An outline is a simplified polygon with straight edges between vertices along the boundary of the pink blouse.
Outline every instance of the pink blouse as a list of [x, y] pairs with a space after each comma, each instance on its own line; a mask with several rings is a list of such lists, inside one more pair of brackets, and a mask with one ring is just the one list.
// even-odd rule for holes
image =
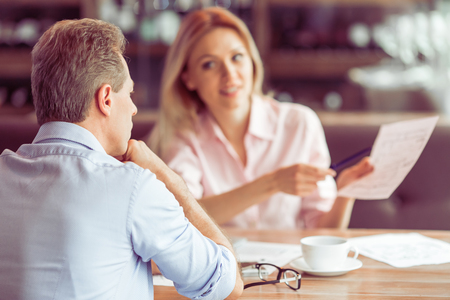
[[[207, 112], [200, 114], [196, 131], [186, 136], [178, 136], [173, 142], [170, 150], [164, 158], [167, 164], [184, 179], [190, 190], [197, 199], [207, 196], [221, 194], [237, 188], [279, 168], [299, 163], [311, 164], [323, 168], [329, 168], [330, 158], [322, 126], [316, 114], [310, 109], [300, 104], [282, 103], [272, 99], [253, 96], [249, 127], [244, 140], [247, 156], [247, 165], [243, 165], [239, 157], [212, 116]], [[315, 227], [318, 217], [332, 208], [336, 195], [336, 186], [332, 177], [320, 183], [319, 188], [311, 196], [301, 197], [279, 192], [261, 203], [248, 208], [225, 225], [243, 228], [276, 229], [285, 229], [303, 227]]]

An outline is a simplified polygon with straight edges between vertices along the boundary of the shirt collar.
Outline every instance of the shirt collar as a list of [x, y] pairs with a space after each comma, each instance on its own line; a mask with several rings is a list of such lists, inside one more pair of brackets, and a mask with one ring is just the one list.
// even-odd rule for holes
[[252, 95], [252, 103], [249, 124], [249, 133], [252, 135], [262, 139], [272, 140], [275, 137], [277, 121], [277, 113], [272, 105], [270, 99], [263, 99], [257, 95]]
[[33, 141], [33, 144], [38, 143], [44, 143], [49, 141], [47, 140], [52, 140], [57, 139], [75, 143], [85, 147], [91, 150], [101, 152], [106, 154], [106, 152], [100, 143], [97, 139], [91, 132], [84, 128], [78, 125], [71, 123], [57, 121], [59, 122], [48, 122], [42, 125], [39, 130], [38, 133]]
[[209, 111], [205, 111], [205, 113], [201, 115], [202, 120], [199, 124], [199, 126], [196, 131], [201, 133], [205, 138], [205, 140], [208, 140], [212, 138], [217, 138], [223, 142], [227, 141], [227, 140], [222, 130], [213, 116]]
[[[276, 132], [277, 116], [275, 109], [271, 104], [269, 99], [263, 99], [259, 96], [253, 94], [252, 99], [248, 133], [260, 139], [273, 140]], [[203, 121], [201, 121], [199, 125], [203, 128], [197, 128], [197, 132], [205, 132], [207, 138], [216, 137], [223, 141], [226, 139], [220, 127], [210, 112], [205, 112], [202, 116]], [[206, 122], [207, 126], [203, 127]]]

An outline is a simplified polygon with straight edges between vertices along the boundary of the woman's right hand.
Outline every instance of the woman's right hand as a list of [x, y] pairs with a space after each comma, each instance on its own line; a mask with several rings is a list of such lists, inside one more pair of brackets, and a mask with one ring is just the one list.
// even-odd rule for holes
[[369, 174], [374, 170], [374, 166], [370, 163], [370, 157], [365, 157], [355, 165], [345, 169], [342, 171], [336, 180], [338, 190]]
[[305, 164], [297, 164], [279, 169], [273, 173], [275, 185], [278, 191], [293, 195], [304, 197], [313, 193], [317, 188], [317, 182], [324, 180], [327, 175], [334, 176], [336, 175], [335, 171], [331, 169], [324, 169]]

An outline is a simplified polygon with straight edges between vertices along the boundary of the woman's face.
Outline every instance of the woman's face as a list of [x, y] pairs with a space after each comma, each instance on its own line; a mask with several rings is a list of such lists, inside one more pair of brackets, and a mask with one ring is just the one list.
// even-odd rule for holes
[[219, 27], [211, 31], [202, 37], [195, 45], [187, 62], [187, 69], [182, 75], [183, 81], [188, 89], [192, 91], [196, 91], [200, 98], [213, 113], [223, 111], [223, 109], [232, 110], [240, 108], [248, 109], [249, 105], [251, 92], [253, 87], [253, 67], [252, 60], [240, 36], [232, 29]]

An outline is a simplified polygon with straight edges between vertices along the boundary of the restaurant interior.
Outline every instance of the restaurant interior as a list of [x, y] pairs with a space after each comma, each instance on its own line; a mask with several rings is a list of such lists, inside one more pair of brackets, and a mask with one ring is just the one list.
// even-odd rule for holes
[[439, 121], [419, 160], [397, 190], [387, 200], [373, 201], [357, 201], [350, 224], [350, 228], [429, 229], [450, 230], [450, 188], [446, 175], [450, 167], [447, 151], [450, 147], [450, 129], [448, 119], [450, 110], [450, 1], [437, 0], [183, 0], [1, 0], [0, 5], [0, 151], [7, 148], [15, 151], [22, 144], [31, 142], [38, 129], [34, 115], [30, 84], [31, 62], [31, 49], [43, 32], [57, 20], [89, 17], [102, 19], [120, 26], [129, 42], [126, 51], [130, 72], [135, 84], [133, 99], [140, 111], [134, 119], [133, 138], [142, 139], [149, 133], [157, 118], [160, 78], [166, 52], [176, 34], [181, 19], [189, 12], [198, 8], [215, 5], [227, 8], [241, 18], [249, 27], [263, 59], [265, 71], [264, 91], [280, 101], [301, 103], [313, 109], [322, 121], [332, 161], [338, 161], [373, 144], [380, 125], [410, 119], [439, 115]]
[[[330, 235], [351, 238], [389, 234], [408, 234], [416, 232], [435, 239], [432, 243], [450, 242], [450, 160], [448, 155], [450, 147], [450, 0], [37, 0], [0, 0], [0, 153], [5, 149], [16, 151], [23, 143], [31, 143], [39, 128], [35, 117], [31, 92], [31, 51], [41, 34], [55, 22], [63, 19], [96, 18], [113, 23], [120, 27], [128, 41], [126, 56], [131, 76], [135, 83], [133, 98], [139, 112], [133, 119], [132, 138], [145, 139], [154, 127], [158, 114], [161, 74], [167, 49], [175, 37], [182, 18], [188, 13], [201, 7], [218, 6], [226, 8], [241, 18], [249, 28], [263, 60], [265, 74], [263, 91], [279, 101], [304, 104], [316, 112], [323, 126], [332, 162], [338, 162], [361, 150], [373, 146], [381, 125], [435, 116], [440, 117], [422, 153], [406, 177], [387, 199], [355, 202], [348, 229], [317, 229], [284, 231], [227, 229], [227, 234], [239, 240], [291, 244], [298, 246], [301, 238], [311, 235]], [[410, 257], [423, 257], [420, 263], [399, 267], [371, 257], [369, 251], [381, 245], [371, 244], [367, 253], [361, 248], [359, 266], [338, 273], [317, 274], [302, 272], [302, 289], [294, 291], [283, 285], [266, 285], [245, 290], [241, 299], [393, 299], [450, 298], [448, 243], [437, 245], [417, 240], [417, 244], [404, 244], [399, 248], [384, 245], [382, 250], [393, 255], [397, 263]], [[158, 283], [154, 277], [155, 299], [183, 299], [170, 284]], [[416, 251], [420, 245], [427, 247], [425, 255]], [[245, 278], [246, 283], [260, 280], [256, 278]]]

